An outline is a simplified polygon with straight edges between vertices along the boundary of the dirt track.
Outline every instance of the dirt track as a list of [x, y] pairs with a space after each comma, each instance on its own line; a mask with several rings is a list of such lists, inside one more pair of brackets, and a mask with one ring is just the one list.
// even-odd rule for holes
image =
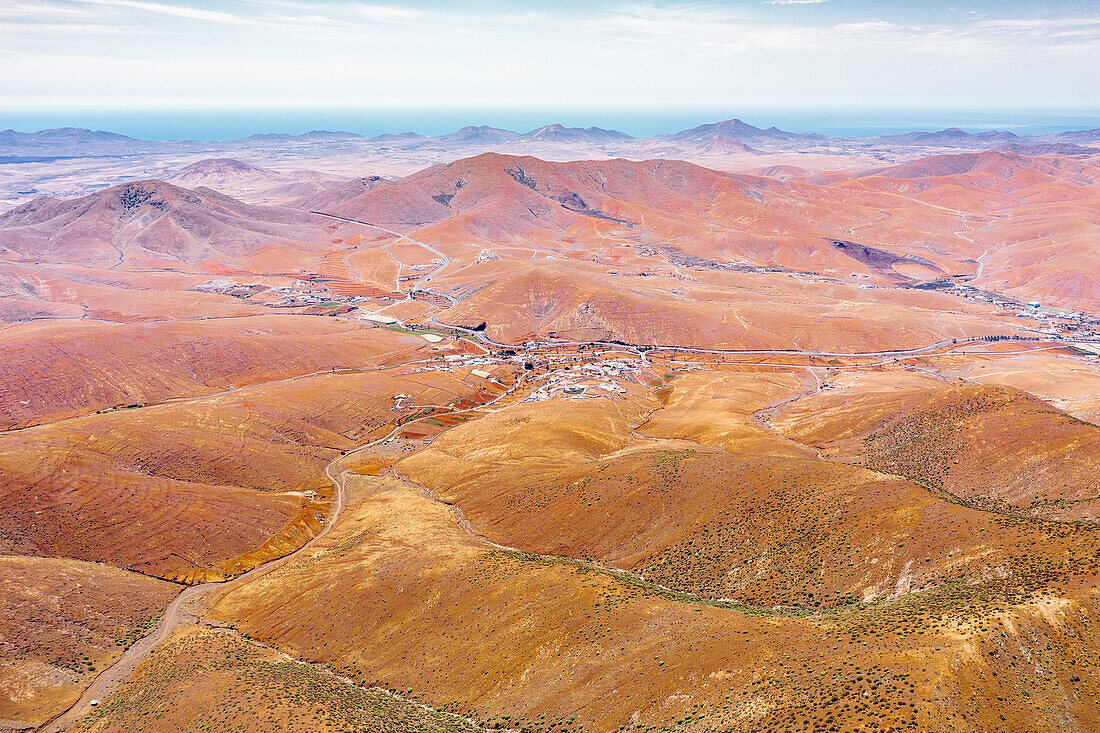
[[[170, 637], [172, 632], [188, 619], [194, 617], [189, 608], [191, 602], [224, 583], [211, 582], [187, 587], [167, 606], [160, 621], [154, 630], [127, 649], [119, 660], [103, 671], [69, 710], [38, 728], [45, 733], [56, 733], [67, 730], [80, 718], [92, 709], [91, 701], [104, 699], [155, 649]], [[257, 578], [280, 566], [327, 535], [344, 509], [345, 499], [344, 481], [341, 473], [334, 477], [330, 470], [337, 461], [356, 451], [362, 450], [390, 437], [391, 433], [385, 437], [356, 449], [326, 465], [325, 472], [336, 488], [333, 504], [328, 517], [320, 532], [294, 552], [261, 565], [239, 576], [233, 580], [248, 580]]]
[[[442, 414], [432, 414], [397, 426], [384, 436], [354, 449], [330, 462], [325, 468], [325, 474], [335, 487], [334, 500], [321, 531], [295, 551], [261, 565], [229, 581], [209, 583], [186, 587], [166, 608], [163, 617], [154, 630], [127, 649], [119, 660], [99, 674], [93, 682], [70, 708], [38, 728], [39, 733], [56, 733], [67, 730], [79, 719], [92, 710], [91, 700], [103, 700], [115, 690], [151, 652], [166, 640], [182, 624], [195, 617], [191, 610], [193, 602], [225, 582], [247, 582], [260, 577], [290, 561], [327, 535], [344, 511], [346, 499], [344, 471], [335, 472], [336, 465], [349, 456], [372, 447], [388, 440], [408, 425], [423, 420], [440, 418]], [[804, 384], [802, 389], [754, 412], [751, 417], [752, 423], [779, 436], [769, 421], [770, 416], [788, 404], [818, 390], [819, 385]], [[492, 400], [471, 410], [455, 410], [454, 412], [468, 412], [487, 408], [512, 393], [524, 383], [522, 376], [513, 386]], [[459, 512], [456, 517], [464, 528], [473, 535], [485, 540], [466, 523]], [[947, 342], [910, 350], [913, 354], [944, 346]], [[802, 444], [794, 443], [804, 450], [813, 451]], [[276, 381], [289, 381], [301, 376]], [[633, 573], [611, 569], [629, 575]]]
[[[190, 608], [193, 602], [212, 590], [229, 582], [245, 582], [256, 579], [290, 561], [327, 535], [344, 511], [346, 500], [344, 471], [334, 473], [335, 466], [347, 457], [388, 440], [409, 424], [441, 416], [435, 413], [397, 426], [384, 436], [347, 452], [326, 465], [325, 474], [335, 487], [334, 500], [323, 527], [314, 537], [293, 552], [260, 565], [230, 581], [205, 583], [187, 587], [167, 606], [160, 621], [153, 631], [128, 648], [116, 662], [98, 675], [93, 682], [70, 708], [38, 727], [39, 733], [59, 733], [70, 729], [76, 721], [91, 711], [93, 700], [103, 700], [117, 688], [149, 654], [167, 639], [183, 623], [195, 617]], [[513, 386], [495, 398], [476, 409], [488, 407], [507, 396], [523, 384], [522, 376]], [[454, 412], [468, 412], [472, 410], [457, 410]]]

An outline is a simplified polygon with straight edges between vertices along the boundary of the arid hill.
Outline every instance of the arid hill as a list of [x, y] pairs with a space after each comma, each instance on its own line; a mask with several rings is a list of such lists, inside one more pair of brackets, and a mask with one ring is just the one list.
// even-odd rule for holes
[[321, 235], [305, 215], [295, 210], [247, 205], [207, 188], [188, 190], [159, 181], [143, 181], [110, 188], [97, 194], [68, 201], [40, 198], [0, 216], [0, 257], [10, 261], [58, 262], [105, 268], [121, 265], [167, 269], [221, 259], [236, 260], [266, 247], [316, 245]]
[[1097, 520], [1100, 510], [1093, 488], [1100, 475], [1100, 427], [1072, 417], [1020, 390], [964, 385], [926, 385], [924, 389], [902, 391], [879, 382], [855, 383], [845, 389], [800, 402], [778, 422], [786, 434], [838, 455], [850, 456], [874, 469], [908, 477], [982, 507], [1023, 515], [1065, 520]]
[[[87, 731], [644, 733], [832, 731], [1090, 731], [1100, 729], [1100, 506], [1097, 501], [1100, 312], [1098, 160], [1089, 153], [987, 151], [1009, 137], [949, 130], [887, 143], [804, 136], [732, 120], [653, 140], [626, 139], [613, 131], [549, 126], [525, 134], [472, 126], [450, 136], [260, 135], [199, 151], [182, 142], [142, 170], [176, 171], [171, 181], [139, 180], [64, 199], [39, 197], [0, 216], [0, 620], [0, 727]], [[90, 150], [126, 148], [135, 141], [62, 130], [55, 150], [85, 137]], [[670, 159], [686, 150], [714, 167]], [[0, 144], [47, 144], [0, 133]]]
[[[1093, 304], [1093, 280], [1089, 268], [1072, 265], [1071, 258], [1091, 257], [1084, 230], [1092, 226], [1100, 169], [1086, 158], [1025, 156], [1004, 152], [977, 152], [929, 157], [891, 167], [825, 178], [791, 176], [783, 166], [756, 176], [724, 173], [680, 162], [615, 160], [562, 163], [490, 153], [429, 168], [383, 187], [350, 185], [299, 202], [307, 208], [368, 222], [437, 244], [470, 241], [551, 251], [605, 249], [611, 241], [634, 247], [672, 245], [687, 255], [731, 266], [745, 264], [864, 278], [879, 285], [931, 281], [948, 275], [981, 276], [980, 283], [1022, 299], [1051, 299], [1066, 306]], [[1029, 271], [1016, 252], [1044, 246], [1064, 285]], [[1034, 216], [1058, 222], [1044, 242], [1029, 234], [1028, 223]], [[846, 256], [837, 243], [854, 244], [862, 252], [874, 253], [874, 259]]]
[[789, 276], [771, 273], [752, 275], [732, 273], [688, 283], [678, 279], [657, 277], [614, 278], [598, 272], [597, 268], [553, 263], [506, 269], [486, 263], [466, 269], [462, 284], [444, 275], [437, 286], [464, 296], [460, 302], [437, 316], [437, 322], [473, 328], [484, 322], [488, 333], [498, 340], [515, 344], [536, 337], [554, 336], [569, 340], [604, 340], [646, 345], [681, 345], [703, 348], [811, 349], [825, 352], [870, 351], [880, 348], [906, 348], [956, 338], [969, 333], [1014, 332], [1014, 326], [987, 319], [991, 312], [980, 307], [958, 307], [958, 312], [926, 318], [951, 302], [946, 296], [915, 291], [862, 290], [844, 283], [792, 282]]
[[195, 162], [180, 169], [165, 180], [174, 184], [191, 188], [227, 184], [275, 175], [275, 171], [230, 158], [213, 158]]
[[294, 201], [293, 205], [301, 209], [329, 212], [347, 200], [390, 184], [390, 180], [377, 176], [367, 176], [354, 179], [336, 186], [326, 188], [311, 195], [303, 197]]
[[326, 463], [356, 444], [385, 435], [395, 394], [405, 393], [413, 405], [443, 405], [476, 396], [483, 385], [444, 372], [403, 380], [400, 371], [368, 370], [283, 379], [200, 397], [73, 418], [0, 435], [0, 493], [9, 509], [0, 519], [0, 548], [9, 553], [74, 558], [101, 562], [184, 583], [234, 575], [302, 544], [320, 528], [332, 497], [331, 483], [324, 473]]
[[0, 330], [0, 341], [8, 357], [0, 365], [0, 429], [30, 425], [102, 410], [188, 397], [339, 368], [374, 368], [408, 359], [424, 345], [408, 337], [377, 330], [366, 334], [356, 324], [297, 316], [264, 316], [215, 319], [211, 322], [161, 321], [138, 324], [87, 323], [48, 321]]
[[343, 177], [311, 170], [297, 170], [284, 173], [228, 158], [199, 160], [165, 177], [166, 182], [188, 188], [209, 187], [226, 194], [252, 203], [281, 204], [328, 189], [343, 182]]
[[123, 651], [147, 633], [162, 610], [179, 591], [170, 583], [98, 564], [51, 558], [4, 556], [0, 558], [0, 635], [6, 641], [0, 651], [0, 718], [33, 728], [74, 703], [84, 686], [119, 658]]

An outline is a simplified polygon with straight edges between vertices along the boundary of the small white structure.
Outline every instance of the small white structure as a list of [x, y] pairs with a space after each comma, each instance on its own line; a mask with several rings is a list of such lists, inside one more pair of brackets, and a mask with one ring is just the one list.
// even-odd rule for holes
[[390, 325], [398, 323], [398, 320], [389, 316], [371, 312], [360, 313], [361, 319], [383, 324]]

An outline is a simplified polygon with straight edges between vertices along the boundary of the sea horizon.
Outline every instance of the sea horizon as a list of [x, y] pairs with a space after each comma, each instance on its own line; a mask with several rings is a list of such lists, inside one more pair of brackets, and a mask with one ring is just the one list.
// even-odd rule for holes
[[863, 137], [957, 127], [972, 133], [999, 129], [1022, 135], [1038, 135], [1100, 127], [1100, 110], [1008, 109], [991, 110], [871, 108], [774, 109], [733, 107], [640, 109], [399, 107], [294, 108], [85, 109], [0, 109], [0, 128], [26, 132], [69, 127], [108, 131], [143, 140], [228, 141], [256, 134], [301, 134], [315, 130], [341, 131], [368, 136], [412, 132], [430, 136], [443, 135], [469, 125], [482, 125], [524, 132], [557, 122], [569, 127], [596, 127], [618, 130], [640, 138], [669, 133], [734, 117], [761, 128], [775, 127], [796, 133], [817, 133], [834, 137]]

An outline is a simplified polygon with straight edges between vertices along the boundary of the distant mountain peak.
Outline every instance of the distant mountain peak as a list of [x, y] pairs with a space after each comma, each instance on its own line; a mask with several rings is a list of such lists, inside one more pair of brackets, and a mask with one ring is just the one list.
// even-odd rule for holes
[[232, 158], [210, 158], [194, 162], [176, 171], [167, 177], [167, 181], [191, 187], [201, 185], [217, 185], [261, 178], [267, 176], [274, 175], [274, 171]]
[[585, 128], [567, 127], [559, 123], [553, 123], [535, 129], [521, 136], [525, 139], [561, 142], [595, 142], [624, 141], [634, 139], [628, 134], [620, 131], [601, 128], [593, 126]]
[[452, 133], [440, 136], [438, 139], [450, 142], [497, 142], [516, 139], [520, 137], [518, 133], [485, 125], [476, 126], [468, 125]]
[[886, 144], [914, 145], [957, 145], [961, 146], [976, 145], [1001, 144], [1018, 140], [1020, 136], [1008, 131], [986, 131], [975, 133], [970, 133], [958, 127], [951, 127], [936, 131], [917, 131], [900, 134], [882, 136], [877, 139]]
[[209, 158], [194, 162], [180, 169], [179, 173], [201, 171], [227, 170], [246, 172], [267, 172], [266, 169], [232, 158]]
[[344, 131], [313, 130], [309, 132], [298, 135], [283, 133], [257, 133], [231, 142], [293, 142], [340, 141], [366, 139], [361, 135]]
[[722, 137], [741, 142], [752, 142], [781, 141], [786, 142], [800, 140], [807, 141], [824, 139], [824, 136], [813, 134], [801, 134], [784, 131], [774, 127], [763, 129], [745, 122], [738, 118], [709, 123], [668, 135], [662, 135], [657, 138], [698, 143], [705, 143]]

